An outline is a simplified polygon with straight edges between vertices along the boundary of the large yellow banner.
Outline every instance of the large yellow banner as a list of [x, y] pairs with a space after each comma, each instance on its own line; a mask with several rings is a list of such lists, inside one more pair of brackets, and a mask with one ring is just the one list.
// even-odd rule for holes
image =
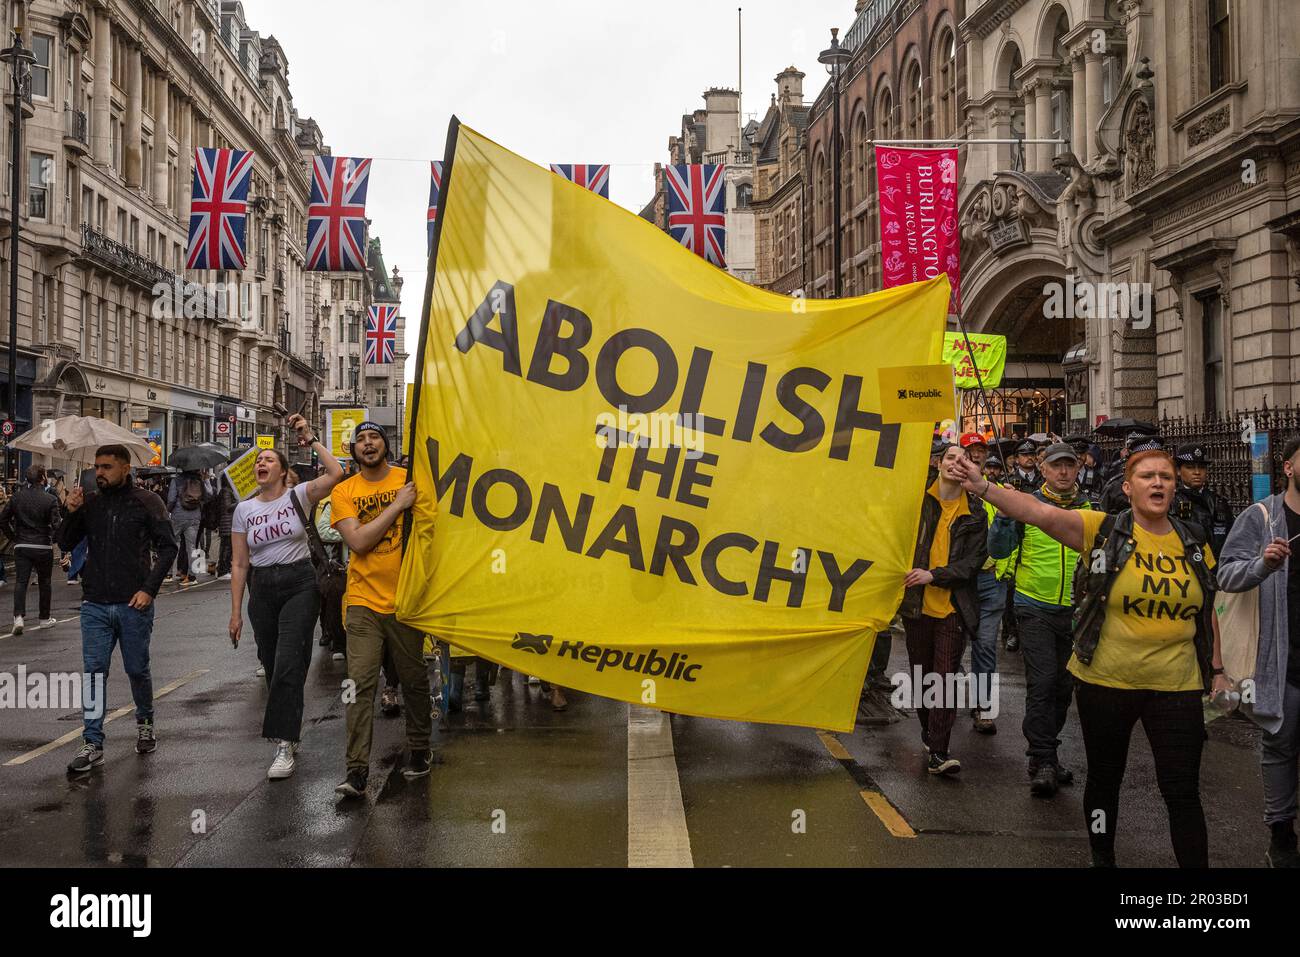
[[851, 731], [875, 633], [893, 618], [912, 559], [932, 426], [885, 421], [880, 414], [879, 369], [939, 363], [949, 292], [947, 277], [835, 302], [793, 299], [744, 284], [703, 260], [645, 221], [454, 123], [417, 372], [411, 463], [418, 494], [399, 586], [398, 618], [470, 651], [560, 685], [686, 714]]

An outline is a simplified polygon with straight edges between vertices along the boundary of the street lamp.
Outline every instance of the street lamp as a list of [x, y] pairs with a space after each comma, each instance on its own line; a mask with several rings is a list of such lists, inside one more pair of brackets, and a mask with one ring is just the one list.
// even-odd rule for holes
[[832, 82], [832, 172], [833, 178], [832, 203], [833, 299], [842, 297], [841, 252], [841, 197], [839, 103], [839, 81], [842, 68], [851, 58], [851, 51], [841, 46], [838, 41], [838, 28], [831, 28], [831, 46], [820, 53], [818, 57], [819, 62], [825, 65]]
[[[11, 252], [9, 286], [8, 407], [8, 416], [11, 421], [17, 421], [17, 391], [18, 264], [20, 245], [20, 197], [23, 189], [22, 140], [22, 99], [29, 77], [30, 66], [36, 61], [35, 53], [22, 45], [22, 29], [14, 29], [14, 46], [0, 50], [0, 59], [11, 63], [13, 82], [12, 192], [11, 199]], [[5, 477], [16, 479], [16, 459], [6, 442]]]

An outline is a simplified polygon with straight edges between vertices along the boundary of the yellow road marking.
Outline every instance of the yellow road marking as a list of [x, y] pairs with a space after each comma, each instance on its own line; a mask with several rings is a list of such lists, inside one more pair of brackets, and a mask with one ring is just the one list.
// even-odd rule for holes
[[[860, 790], [860, 795], [866, 804], [875, 814], [892, 836], [900, 838], [916, 838], [916, 834], [902, 815], [883, 793], [878, 790]], [[831, 756], [840, 761], [853, 761], [852, 757], [839, 739], [828, 731], [816, 731], [817, 736]]]
[[830, 733], [825, 731], [816, 731], [817, 735], [830, 754], [838, 760], [852, 760], [851, 756], [840, 741]]
[[[78, 728], [38, 748], [5, 762], [4, 766], [22, 765], [81, 737], [84, 729]], [[154, 702], [189, 682], [207, 673], [210, 669], [198, 669], [160, 688], [154, 695]], [[134, 706], [127, 706], [114, 710], [105, 717], [105, 724], [134, 711]]]
[[894, 837], [903, 838], [915, 838], [916, 834], [900, 813], [881, 792], [864, 790], [859, 793], [863, 800]]

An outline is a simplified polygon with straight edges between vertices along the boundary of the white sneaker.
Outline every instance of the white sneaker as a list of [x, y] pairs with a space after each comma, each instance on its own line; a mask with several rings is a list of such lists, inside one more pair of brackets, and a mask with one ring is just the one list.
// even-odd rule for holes
[[264, 666], [260, 665], [257, 668], [255, 673], [257, 677], [265, 677], [266, 672]]
[[295, 767], [295, 758], [296, 744], [286, 741], [280, 741], [277, 746], [276, 756], [267, 773], [269, 779], [275, 780], [288, 778], [293, 774]]
[[341, 652], [333, 652], [331, 657], [333, 661], [345, 661], [345, 654]]
[[228, 581], [232, 579], [232, 574], [228, 572], [218, 577], [221, 579], [219, 580]]
[[540, 684], [540, 678], [533, 676], [527, 676], [527, 684], [531, 686], [535, 686]]
[[58, 622], [57, 619], [51, 618], [41, 620], [38, 627], [43, 628], [47, 628], [55, 626]]
[[168, 574], [164, 580], [164, 584], [171, 584], [176, 581], [175, 576]]
[[15, 616], [13, 624], [12, 635], [17, 636], [23, 634], [24, 628], [24, 620], [22, 616]]

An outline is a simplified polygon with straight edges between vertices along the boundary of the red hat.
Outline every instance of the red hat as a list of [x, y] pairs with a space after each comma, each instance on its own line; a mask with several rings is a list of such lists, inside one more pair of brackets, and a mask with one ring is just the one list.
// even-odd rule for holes
[[959, 443], [962, 448], [968, 448], [973, 445], [987, 445], [987, 442], [983, 435], [975, 432], [968, 432], [960, 435]]

